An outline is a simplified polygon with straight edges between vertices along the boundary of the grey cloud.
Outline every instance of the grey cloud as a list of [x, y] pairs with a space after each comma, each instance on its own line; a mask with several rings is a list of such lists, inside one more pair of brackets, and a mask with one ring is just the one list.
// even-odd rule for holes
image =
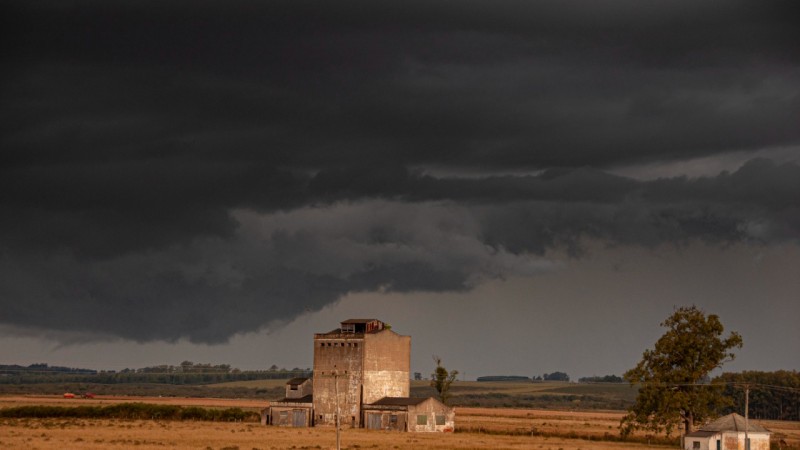
[[[553, 268], [546, 251], [564, 248], [575, 257], [581, 255], [586, 238], [614, 245], [656, 246], [663, 244], [683, 245], [698, 240], [716, 244], [743, 242], [773, 243], [800, 238], [797, 194], [800, 166], [753, 159], [736, 172], [700, 179], [675, 179], [638, 182], [585, 169], [549, 171], [537, 177], [444, 180], [406, 173], [403, 183], [382, 194], [376, 180], [344, 184], [341, 190], [328, 183], [324, 203], [286, 211], [262, 211], [246, 208], [229, 211], [228, 220], [237, 224], [228, 234], [174, 242], [168, 246], [148, 246], [134, 238], [131, 245], [151, 250], [115, 252], [102, 258], [75, 260], [82, 247], [70, 251], [70, 240], [61, 240], [51, 253], [30, 252], [6, 246], [1, 294], [5, 324], [71, 332], [92, 332], [142, 341], [188, 339], [198, 342], [223, 342], [236, 333], [258, 330], [271, 322], [287, 320], [305, 311], [317, 310], [352, 291], [457, 291], [469, 289], [488, 278], [533, 274]], [[109, 235], [83, 236], [90, 245], [100, 245], [115, 234], [102, 224], [90, 225]], [[174, 217], [163, 217], [160, 224], [175, 228]], [[50, 227], [56, 231], [64, 225], [61, 220]], [[132, 239], [120, 233], [118, 239]]]
[[[551, 264], [523, 255], [516, 256], [491, 249], [463, 230], [470, 227], [459, 222], [469, 214], [435, 206], [367, 204], [303, 210], [276, 215], [242, 211], [235, 215], [242, 225], [235, 237], [224, 239], [197, 239], [190, 244], [92, 261], [77, 261], [67, 253], [48, 255], [8, 255], [0, 261], [3, 267], [0, 294], [6, 324], [72, 333], [94, 334], [99, 338], [111, 335], [139, 341], [189, 339], [196, 342], [220, 343], [237, 333], [255, 331], [272, 322], [288, 320], [303, 312], [319, 310], [349, 292], [371, 291], [466, 290], [483, 278], [546, 270]], [[363, 226], [348, 226], [356, 218]], [[375, 240], [375, 234], [383, 234], [383, 240]]]
[[0, 239], [2, 323], [23, 327], [135, 339], [214, 342], [328, 305], [350, 291], [469, 290], [484, 279], [549, 270], [548, 250], [564, 248], [579, 256], [586, 237], [615, 245], [654, 245], [693, 241], [778, 243], [799, 238], [798, 164], [753, 160], [738, 170], [716, 176], [639, 181], [606, 173], [604, 169], [792, 147], [800, 141], [800, 58], [797, 29], [783, 2], [704, 4], [686, 1], [626, 2], [567, 1], [549, 2], [354, 2], [331, 4], [319, 2], [98, 2], [89, 0], [69, 3], [8, 1], [0, 9], [4, 70], [0, 77]]
[[8, 65], [3, 84], [4, 160], [11, 164], [63, 160], [66, 148], [72, 160], [104, 160], [112, 148], [116, 156], [203, 155], [211, 160], [232, 158], [314, 170], [331, 165], [347, 165], [368, 155], [413, 165], [430, 164], [470, 167], [506, 167], [597, 166], [698, 156], [796, 143], [800, 140], [795, 121], [799, 110], [797, 32], [780, 2], [765, 2], [759, 7], [737, 1], [711, 7], [692, 2], [575, 2], [468, 2], [456, 8], [445, 2], [420, 2], [400, 5], [354, 2], [350, 8], [301, 2], [237, 2], [220, 9], [210, 4], [88, 4], [72, 7], [8, 3], [5, 52]]

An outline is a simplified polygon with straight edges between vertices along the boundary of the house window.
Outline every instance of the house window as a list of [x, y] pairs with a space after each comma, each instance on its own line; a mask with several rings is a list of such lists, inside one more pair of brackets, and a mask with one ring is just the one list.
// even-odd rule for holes
[[701, 443], [698, 441], [694, 441], [692, 444], [692, 448], [695, 449], [700, 449], [701, 447]]
[[443, 415], [437, 414], [435, 417], [435, 421], [436, 425], [440, 425], [441, 426], [445, 425], [446, 418], [445, 415]]
[[428, 416], [426, 415], [417, 415], [417, 425], [427, 425], [428, 423]]

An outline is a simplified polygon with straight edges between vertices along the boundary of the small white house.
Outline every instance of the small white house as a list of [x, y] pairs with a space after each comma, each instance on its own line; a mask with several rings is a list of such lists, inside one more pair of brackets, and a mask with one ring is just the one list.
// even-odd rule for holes
[[[695, 431], [684, 436], [684, 450], [748, 450], [745, 441], [745, 418], [738, 414], [733, 413], [722, 417], [701, 427]], [[750, 420], [747, 427], [747, 437], [750, 442], [749, 450], [770, 450], [770, 431]]]

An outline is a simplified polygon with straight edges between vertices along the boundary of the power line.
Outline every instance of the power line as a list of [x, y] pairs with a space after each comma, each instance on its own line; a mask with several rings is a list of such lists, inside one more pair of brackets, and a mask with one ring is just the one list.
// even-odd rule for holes
[[750, 386], [751, 388], [756, 387], [768, 389], [781, 390], [800, 393], [800, 388], [796, 388], [788, 386], [784, 386], [770, 385], [766, 384], [735, 381], [723, 381], [721, 382], [699, 383], [681, 383], [649, 382], [639, 383], [643, 385], [669, 388], [670, 387], [686, 387], [690, 386], [697, 387], [713, 387], [728, 386], [741, 387]]

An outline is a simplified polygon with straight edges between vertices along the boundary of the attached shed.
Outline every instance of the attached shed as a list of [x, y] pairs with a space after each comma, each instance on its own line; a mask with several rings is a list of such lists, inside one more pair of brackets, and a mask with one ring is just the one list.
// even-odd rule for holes
[[733, 413], [722, 417], [701, 427], [696, 431], [684, 436], [684, 450], [769, 450], [771, 432], [762, 426], [755, 424], [751, 419], [747, 426], [747, 437], [750, 442], [749, 448], [745, 442], [745, 418], [738, 414]]
[[313, 426], [313, 384], [311, 378], [293, 378], [286, 383], [285, 388], [285, 396], [283, 399], [271, 402], [270, 407], [262, 411], [262, 423], [280, 426], [305, 427]]
[[313, 394], [313, 385], [312, 378], [293, 378], [288, 381], [285, 386], [285, 398], [300, 398]]
[[454, 409], [447, 406], [435, 398], [385, 397], [373, 403], [362, 405], [364, 428], [416, 432], [453, 432], [455, 427], [455, 414]]
[[311, 395], [299, 398], [285, 398], [281, 400], [271, 402], [269, 410], [269, 416], [266, 423], [278, 426], [303, 427], [313, 426], [313, 399]]

